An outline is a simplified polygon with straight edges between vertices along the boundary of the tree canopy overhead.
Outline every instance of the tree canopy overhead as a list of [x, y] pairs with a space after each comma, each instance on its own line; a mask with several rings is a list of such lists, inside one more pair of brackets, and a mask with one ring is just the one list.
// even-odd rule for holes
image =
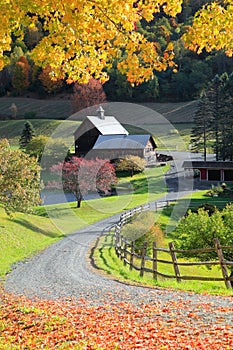
[[[0, 0], [3, 21], [0, 30], [1, 54], [11, 49], [11, 34], [22, 37], [26, 28], [36, 29], [38, 22], [42, 23], [45, 34], [33, 50], [32, 57], [38, 65], [46, 66], [48, 64], [52, 67], [55, 77], [67, 77], [68, 81], [78, 80], [85, 83], [92, 76], [98, 79], [106, 80], [106, 74], [103, 70], [110, 65], [114, 58], [119, 59], [119, 69], [126, 74], [129, 80], [138, 82], [151, 77], [153, 69], [161, 70], [166, 68], [167, 64], [173, 59], [172, 45], [168, 44], [167, 50], [161, 52], [155, 43], [149, 42], [136, 30], [136, 23], [143, 18], [149, 21], [153, 18], [153, 14], [160, 11], [162, 6], [163, 11], [170, 15], [174, 15], [181, 10], [181, 0], [177, 1], [172, 0], [164, 2], [163, 0], [151, 1], [153, 0], [141, 1], [129, 0], [125, 1], [119, 0], [91, 0], [83, 2], [82, 0], [66, 0], [61, 2], [38, 0], [20, 0], [16, 1], [10, 0], [6, 1]], [[2, 57], [1, 66], [5, 63]]]
[[196, 51], [198, 54], [205, 50], [209, 52], [213, 50], [224, 50], [227, 55], [231, 57], [233, 53], [233, 23], [232, 19], [233, 13], [233, 0], [217, 0], [215, 1], [210, 1], [211, 3], [207, 5], [197, 12], [195, 15], [193, 23], [189, 30], [184, 36], [183, 38], [187, 44], [190, 49]]
[[[49, 65], [55, 78], [66, 78], [69, 83], [77, 80], [81, 83], [86, 82], [92, 77], [105, 81], [107, 77], [106, 68], [110, 68], [113, 62], [117, 62], [118, 69], [125, 75], [130, 83], [140, 83], [145, 80], [150, 80], [155, 70], [164, 70], [168, 67], [174, 67], [174, 55], [172, 43], [168, 37], [166, 47], [162, 48], [156, 40], [152, 41], [147, 40], [137, 29], [137, 23], [143, 19], [149, 22], [154, 18], [155, 14], [161, 12], [169, 16], [175, 16], [182, 11], [182, 0], [101, 0], [66, 0], [59, 2], [48, 0], [0, 0], [1, 17], [0, 38], [0, 68], [3, 68], [7, 61], [12, 42], [12, 37], [22, 38], [27, 30], [35, 31], [42, 27], [43, 35], [32, 50], [31, 56], [37, 65], [45, 67]], [[231, 29], [230, 16], [232, 12], [232, 1], [228, 1], [224, 8], [225, 1], [220, 1], [205, 7], [196, 14], [193, 26], [184, 37], [189, 47], [200, 52], [205, 48], [209, 49], [224, 49], [227, 53], [231, 54], [232, 33]]]

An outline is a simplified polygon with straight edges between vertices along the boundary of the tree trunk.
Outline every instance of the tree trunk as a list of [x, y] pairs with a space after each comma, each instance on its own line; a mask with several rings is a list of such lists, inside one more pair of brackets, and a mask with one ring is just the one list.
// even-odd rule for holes
[[83, 196], [81, 192], [79, 190], [77, 191], [76, 191], [75, 195], [77, 202], [77, 208], [80, 208], [81, 206], [81, 201], [83, 200]]

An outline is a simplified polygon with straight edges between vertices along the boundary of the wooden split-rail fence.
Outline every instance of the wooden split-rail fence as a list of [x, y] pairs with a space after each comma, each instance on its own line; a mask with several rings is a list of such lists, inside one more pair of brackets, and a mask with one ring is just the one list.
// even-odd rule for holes
[[[138, 214], [144, 211], [149, 210], [150, 206], [145, 204], [145, 206], [141, 206], [122, 214], [118, 223], [113, 227], [114, 233], [114, 245], [117, 256], [123, 261], [124, 265], [129, 265], [130, 269], [139, 271], [141, 277], [146, 272], [152, 274], [154, 279], [157, 280], [158, 276], [165, 278], [171, 278], [176, 279], [178, 283], [184, 280], [217, 281], [224, 281], [227, 288], [232, 288], [233, 282], [233, 276], [229, 276], [228, 267], [233, 266], [233, 261], [229, 261], [225, 260], [223, 251], [229, 250], [233, 250], [233, 246], [222, 246], [216, 237], [213, 242], [213, 247], [200, 249], [184, 250], [176, 249], [173, 242], [170, 242], [168, 248], [161, 248], [157, 247], [155, 242], [153, 243], [152, 254], [151, 256], [147, 256], [147, 242], [144, 243], [140, 250], [140, 255], [135, 248], [135, 243], [127, 241], [127, 240], [121, 233], [122, 226], [129, 222], [135, 214]], [[222, 273], [222, 277], [196, 276], [192, 276], [182, 275], [180, 272], [180, 266], [213, 266], [215, 265], [219, 265]], [[215, 250], [217, 259], [216, 261], [192, 261], [188, 262], [179, 261], [176, 254], [183, 253], [192, 255], [209, 252], [213, 252]], [[173, 265], [174, 274], [173, 275], [160, 272], [158, 268], [158, 263]], [[161, 259], [157, 256], [160, 251], [168, 254], [168, 259]], [[146, 261], [150, 262], [150, 267], [146, 266]], [[164, 207], [169, 205], [166, 201], [162, 207]]]

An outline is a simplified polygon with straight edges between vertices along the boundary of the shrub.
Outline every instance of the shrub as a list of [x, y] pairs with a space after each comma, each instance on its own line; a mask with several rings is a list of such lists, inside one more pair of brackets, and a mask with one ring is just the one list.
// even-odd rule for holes
[[223, 193], [224, 189], [222, 186], [212, 186], [212, 188], [210, 190], [206, 192], [206, 196], [212, 197], [216, 195], [217, 196], [221, 195]]
[[129, 174], [130, 174], [131, 178], [135, 173], [139, 173], [144, 171], [146, 163], [146, 161], [142, 158], [138, 156], [128, 155], [127, 155], [123, 158], [119, 159], [117, 163], [116, 164], [116, 171], [122, 173], [120, 172], [125, 172]]
[[[213, 247], [213, 239], [218, 238], [222, 246], [233, 246], [233, 205], [228, 205], [221, 211], [216, 209], [211, 215], [201, 207], [196, 213], [189, 211], [187, 216], [181, 219], [178, 226], [175, 231], [176, 237], [176, 246], [181, 249], [187, 250], [192, 249], [206, 248]], [[218, 258], [215, 251], [195, 254], [195, 258], [214, 259]], [[226, 260], [233, 260], [233, 251], [229, 249], [223, 252]], [[187, 257], [190, 257], [190, 254], [186, 254]]]
[[144, 242], [148, 242], [147, 248], [147, 252], [148, 256], [151, 252], [153, 247], [153, 242], [156, 242], [157, 245], [162, 245], [164, 236], [160, 226], [154, 223], [154, 212], [143, 212], [132, 219], [132, 221], [124, 226], [122, 230], [122, 234], [129, 242], [133, 241], [135, 244], [135, 250], [137, 253], [141, 253]]
[[197, 213], [199, 209], [202, 209], [208, 212], [209, 216], [211, 216], [216, 210], [216, 206], [212, 204], [206, 203], [201, 205], [196, 209], [191, 211], [193, 212], [196, 212]]

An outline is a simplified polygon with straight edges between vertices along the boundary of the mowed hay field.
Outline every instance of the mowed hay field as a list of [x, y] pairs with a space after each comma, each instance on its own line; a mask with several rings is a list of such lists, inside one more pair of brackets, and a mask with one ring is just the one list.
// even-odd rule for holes
[[38, 99], [18, 97], [0, 97], [0, 116], [11, 116], [10, 106], [14, 103], [17, 108], [17, 119], [23, 119], [26, 113], [35, 113], [35, 118], [40, 119], [65, 119], [69, 117], [72, 113], [72, 105], [70, 99]]
[[[61, 123], [68, 120], [70, 124], [66, 124], [65, 128], [71, 136], [87, 114], [94, 115], [96, 108], [95, 106], [73, 114], [71, 99], [54, 98], [43, 100], [27, 98], [0, 97], [0, 117], [6, 120], [0, 120], [0, 138], [7, 137], [13, 146], [17, 146], [19, 138], [24, 127], [25, 119], [30, 120], [36, 132], [36, 135], [43, 135], [50, 136], [59, 127], [62, 131]], [[176, 141], [176, 137], [173, 132], [177, 135], [181, 136], [187, 146], [189, 142], [191, 128], [193, 127], [193, 118], [197, 105], [198, 101], [189, 101], [191, 102], [167, 103], [155, 103], [135, 104], [131, 103], [111, 102], [103, 105], [107, 115], [114, 115], [128, 129], [130, 133], [138, 133], [135, 127], [140, 127], [144, 133], [150, 133], [162, 139], [162, 143], [158, 140], [158, 147], [162, 149], [163, 138], [170, 139], [172, 134], [175, 145]], [[17, 107], [17, 114], [15, 120], [10, 119], [10, 107], [13, 102]], [[27, 115], [31, 113], [34, 114], [33, 119], [27, 119]]]

